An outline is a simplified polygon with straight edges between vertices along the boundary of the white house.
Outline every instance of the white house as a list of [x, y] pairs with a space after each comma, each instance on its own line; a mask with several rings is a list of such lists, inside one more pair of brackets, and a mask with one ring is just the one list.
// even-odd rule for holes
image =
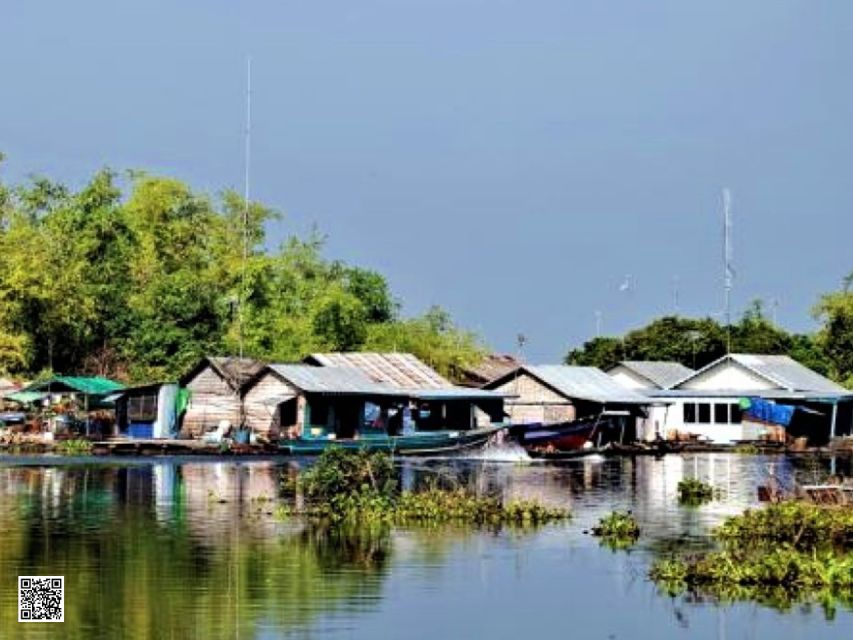
[[637, 390], [666, 389], [686, 378], [694, 371], [678, 362], [670, 361], [623, 361], [607, 371], [608, 375], [627, 388]]
[[653, 407], [644, 426], [644, 438], [649, 439], [687, 433], [720, 443], [759, 438], [761, 429], [758, 424], [744, 422], [740, 406], [740, 399], [754, 397], [806, 408], [813, 418], [809, 424], [809, 436], [819, 441], [851, 432], [853, 393], [787, 356], [780, 355], [729, 354], [688, 375], [667, 389], [651, 389], [643, 391], [649, 397], [668, 404]]

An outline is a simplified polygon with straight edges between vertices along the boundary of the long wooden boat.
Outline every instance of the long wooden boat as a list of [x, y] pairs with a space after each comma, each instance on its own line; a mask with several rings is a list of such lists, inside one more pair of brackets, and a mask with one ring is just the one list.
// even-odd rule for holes
[[287, 440], [281, 440], [278, 445], [281, 451], [294, 455], [318, 455], [330, 447], [335, 447], [353, 450], [381, 451], [401, 455], [431, 455], [455, 452], [483, 446], [494, 436], [506, 429], [506, 425], [467, 430], [452, 430], [421, 432], [407, 435], [393, 436], [380, 434], [368, 435], [353, 439], [303, 438]]
[[510, 428], [510, 434], [526, 449], [546, 449], [560, 451], [574, 451], [582, 449], [597, 430], [606, 426], [607, 421], [600, 416], [594, 416], [573, 421], [551, 424], [537, 424], [515, 425]]

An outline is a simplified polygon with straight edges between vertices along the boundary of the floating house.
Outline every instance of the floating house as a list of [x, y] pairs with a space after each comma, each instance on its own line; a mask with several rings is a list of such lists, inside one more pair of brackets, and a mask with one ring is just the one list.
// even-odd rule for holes
[[605, 414], [622, 419], [627, 430], [625, 437], [633, 439], [633, 417], [645, 415], [645, 407], [653, 402], [648, 398], [623, 386], [598, 368], [566, 365], [523, 365], [485, 385], [484, 388], [507, 394], [506, 411], [513, 424], [555, 424]]
[[243, 421], [243, 406], [242, 399], [244, 387], [263, 367], [262, 363], [254, 359], [233, 357], [205, 357], [179, 380], [180, 386], [189, 392], [189, 400], [181, 422], [180, 431], [183, 436], [198, 437], [207, 431], [216, 427], [223, 421], [227, 421], [233, 426], [240, 426]]
[[178, 383], [157, 383], [125, 389], [115, 396], [116, 435], [129, 438], [148, 439], [156, 439], [175, 438], [178, 433], [178, 415], [180, 392]]
[[[406, 427], [404, 417], [409, 416], [413, 430], [422, 431], [440, 430], [450, 427], [463, 430], [473, 428], [483, 423], [500, 423], [504, 420], [502, 395], [481, 390], [456, 388], [404, 388], [376, 380], [360, 368], [303, 364], [273, 364], [265, 367], [247, 384], [243, 398], [246, 422], [255, 433], [270, 440], [285, 438], [329, 438], [346, 439], [373, 434], [400, 434]], [[411, 369], [411, 360], [405, 358], [406, 366], [419, 378], [426, 373], [418, 368]]]
[[678, 362], [670, 361], [622, 361], [614, 367], [608, 370], [607, 373], [626, 388], [637, 390], [667, 389], [691, 375], [694, 371]]
[[644, 428], [644, 438], [690, 436], [719, 443], [729, 443], [760, 438], [766, 435], [760, 416], [752, 415], [748, 408], [752, 397], [767, 412], [766, 402], [798, 408], [787, 428], [789, 436], [806, 436], [811, 444], [821, 444], [836, 436], [850, 434], [853, 426], [853, 393], [785, 355], [729, 354], [686, 376], [666, 389], [649, 389], [644, 392], [656, 405], [651, 411]]

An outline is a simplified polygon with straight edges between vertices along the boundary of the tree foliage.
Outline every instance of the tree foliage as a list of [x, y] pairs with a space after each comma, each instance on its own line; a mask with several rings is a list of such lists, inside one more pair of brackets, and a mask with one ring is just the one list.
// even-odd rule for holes
[[[843, 381], [843, 370], [853, 373], [853, 357], [839, 368], [832, 363], [845, 359], [843, 355], [853, 352], [853, 302], [850, 303], [849, 346], [840, 348], [835, 356], [828, 349], [827, 326], [816, 336], [788, 333], [767, 319], [762, 301], [753, 301], [739, 321], [727, 327], [711, 318], [688, 318], [677, 316], [668, 316], [656, 319], [644, 327], [629, 332], [623, 337], [598, 337], [569, 352], [565, 362], [609, 369], [624, 360], [662, 360], [679, 362], [691, 368], [699, 368], [719, 358], [728, 352], [741, 353], [786, 354], [818, 372]], [[832, 303], [833, 317], [840, 318], [834, 297], [824, 298], [824, 304]], [[820, 314], [827, 315], [826, 309], [821, 305]]]
[[0, 371], [27, 376], [46, 370], [67, 373], [93, 373], [135, 380], [175, 378], [203, 354], [236, 353], [242, 342], [245, 354], [270, 361], [293, 361], [317, 350], [356, 350], [394, 344], [424, 356], [447, 371], [480, 355], [479, 340], [453, 326], [448, 317], [437, 323], [432, 311], [421, 318], [403, 319], [383, 275], [323, 257], [323, 238], [315, 233], [306, 238], [289, 237], [274, 250], [268, 250], [265, 227], [278, 213], [254, 201], [247, 207], [239, 194], [229, 190], [214, 198], [195, 191], [179, 180], [134, 172], [126, 179], [103, 169], [78, 191], [39, 176], [20, 186], [0, 185]]

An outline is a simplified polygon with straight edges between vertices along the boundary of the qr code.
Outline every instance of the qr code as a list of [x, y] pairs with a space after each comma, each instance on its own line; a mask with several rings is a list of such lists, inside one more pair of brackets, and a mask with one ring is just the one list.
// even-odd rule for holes
[[18, 622], [64, 622], [64, 576], [18, 576], [18, 592]]

